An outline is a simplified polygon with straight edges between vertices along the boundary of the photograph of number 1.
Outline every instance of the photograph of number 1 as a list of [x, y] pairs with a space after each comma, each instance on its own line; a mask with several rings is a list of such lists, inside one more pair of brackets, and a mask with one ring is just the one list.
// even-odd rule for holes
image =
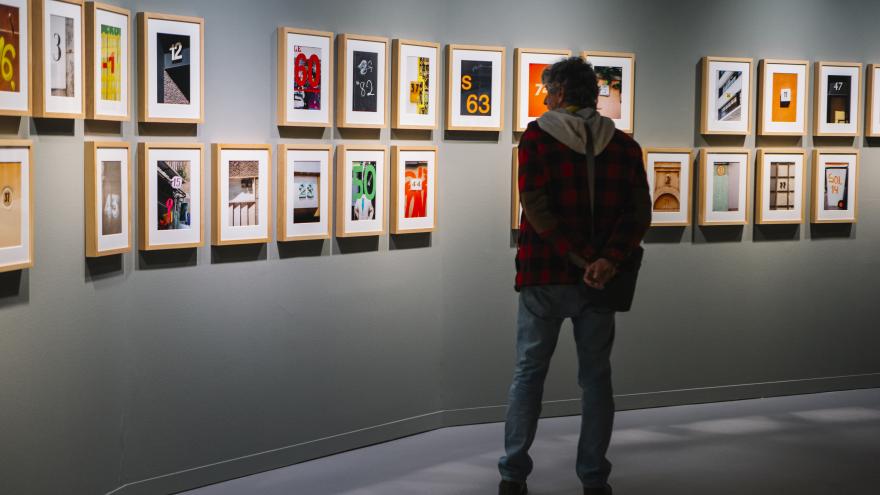
[[74, 80], [74, 18], [52, 14], [50, 18], [51, 44], [49, 48], [51, 60], [50, 71], [51, 92], [52, 96], [75, 97]]
[[121, 101], [121, 70], [119, 57], [121, 52], [121, 28], [116, 26], [102, 25], [101, 26], [101, 99], [109, 101]]
[[191, 94], [190, 81], [190, 37], [186, 35], [162, 33], [157, 33], [157, 99], [158, 103], [186, 105], [190, 103]]
[[157, 172], [157, 208], [158, 230], [177, 230], [190, 229], [191, 223], [190, 197], [191, 177], [191, 165], [189, 161], [158, 161]]
[[19, 19], [20, 11], [16, 6], [0, 5], [0, 63], [2, 63], [2, 70], [0, 70], [0, 91], [15, 92], [20, 92], [20, 84], [19, 53], [20, 49], [19, 38]]
[[376, 161], [354, 161], [352, 167], [352, 179], [351, 215], [350, 217], [352, 221], [369, 221], [375, 219], [376, 181]]

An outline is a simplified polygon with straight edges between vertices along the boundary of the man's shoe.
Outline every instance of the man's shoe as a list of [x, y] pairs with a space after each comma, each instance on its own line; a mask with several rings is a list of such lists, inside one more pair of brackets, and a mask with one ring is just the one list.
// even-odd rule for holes
[[591, 488], [583, 487], [583, 495], [613, 495], [611, 486], [606, 484], [604, 487], [595, 488]]
[[528, 493], [527, 486], [525, 482], [521, 483], [507, 480], [502, 480], [499, 485], [499, 495], [527, 495]]

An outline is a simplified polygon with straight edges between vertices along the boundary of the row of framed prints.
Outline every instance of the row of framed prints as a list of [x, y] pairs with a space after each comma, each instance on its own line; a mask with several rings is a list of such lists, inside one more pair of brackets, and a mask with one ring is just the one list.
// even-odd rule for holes
[[[278, 145], [277, 204], [273, 203], [271, 145], [213, 144], [212, 157], [210, 221], [205, 218], [204, 146], [200, 144], [139, 143], [138, 148], [138, 203], [139, 247], [142, 251], [202, 247], [205, 222], [212, 223], [212, 245], [224, 245], [271, 242], [274, 210], [276, 215], [279, 242], [330, 238], [335, 210], [337, 237], [382, 235], [390, 222], [390, 232], [394, 234], [433, 232], [437, 223], [436, 192], [437, 147], [393, 146], [391, 151], [389, 195], [387, 147], [374, 145], [339, 145], [336, 149], [335, 209], [333, 199], [334, 177], [331, 145]], [[132, 226], [134, 211], [130, 145], [123, 142], [86, 142], [84, 162], [85, 218], [85, 256], [98, 257], [130, 251], [133, 245]], [[0, 272], [31, 267], [33, 262], [34, 203], [32, 143], [28, 140], [0, 141]]]
[[[212, 149], [211, 204], [212, 244], [217, 246], [271, 242], [272, 236], [273, 208], [277, 209], [278, 241], [329, 239], [334, 212], [333, 193], [332, 145], [278, 145], [277, 204], [272, 201], [272, 151], [269, 145], [213, 144]], [[387, 147], [378, 145], [338, 145], [336, 152], [336, 237], [381, 235], [386, 231], [389, 215], [392, 234], [431, 232], [436, 226], [436, 147], [415, 147], [393, 146], [391, 153], [391, 193], [386, 192]], [[145, 250], [192, 248], [203, 245], [204, 206], [203, 145], [140, 143], [138, 147], [138, 199], [139, 248]], [[131, 181], [128, 176], [129, 144], [87, 142], [85, 156], [86, 256], [95, 257], [128, 251], [132, 244], [129, 226], [131, 215]]]
[[[693, 184], [697, 187], [698, 226], [746, 225], [750, 222], [749, 207], [750, 197], [751, 151], [746, 149], [722, 148], [700, 149], [697, 173], [693, 172], [693, 150], [686, 148], [645, 148], [644, 161], [651, 195], [653, 227], [686, 226], [691, 224]], [[805, 221], [807, 205], [807, 152], [798, 148], [758, 149], [754, 207], [756, 224], [800, 224]], [[814, 149], [812, 159], [812, 186], [811, 223], [856, 223], [858, 211], [857, 203], [860, 152], [855, 149]], [[518, 229], [521, 213], [516, 182], [518, 174], [517, 154], [514, 147], [512, 201], [512, 229]]]
[[[438, 127], [439, 75], [439, 43], [397, 39], [389, 43], [389, 38], [308, 30], [283, 27], [278, 30], [277, 125], [328, 127], [332, 125], [334, 99], [331, 93], [333, 86], [334, 36], [336, 40], [336, 76], [341, 82], [335, 98], [336, 126], [346, 128], [382, 128], [386, 126], [386, 97], [389, 93], [389, 47], [393, 53], [390, 73], [391, 127], [402, 129], [430, 130]], [[504, 116], [506, 51], [505, 47], [449, 44], [446, 56], [446, 129], [456, 131], [499, 131], [503, 129]], [[632, 133], [634, 72], [635, 55], [630, 53], [583, 52], [583, 56], [595, 65], [600, 77], [599, 111], [614, 119], [619, 129]], [[546, 110], [543, 102], [546, 91], [540, 79], [544, 68], [571, 54], [570, 50], [516, 48], [515, 52], [514, 75], [514, 93], [515, 131], [519, 132]]]
[[[0, 15], [4, 20], [0, 35], [0, 115], [32, 115], [36, 117], [122, 121], [130, 120], [131, 28], [130, 11], [111, 5], [80, 0], [0, 0]], [[202, 18], [140, 12], [138, 16], [139, 41], [137, 55], [139, 120], [144, 122], [199, 123], [203, 122], [204, 22]]]
[[[753, 101], [752, 90], [753, 60], [749, 58], [703, 57], [702, 64], [701, 133], [707, 135], [746, 135], [751, 134]], [[804, 136], [807, 132], [807, 102], [809, 98], [810, 61], [765, 59], [759, 63], [758, 134], [768, 136]], [[861, 96], [862, 64], [855, 62], [837, 62], [819, 61], [813, 63], [813, 96], [812, 133], [816, 136], [854, 137], [860, 135], [862, 113]], [[870, 64], [867, 71], [867, 106], [865, 132], [870, 137], [880, 136], [880, 91], [875, 91], [875, 82], [880, 80], [880, 65]]]

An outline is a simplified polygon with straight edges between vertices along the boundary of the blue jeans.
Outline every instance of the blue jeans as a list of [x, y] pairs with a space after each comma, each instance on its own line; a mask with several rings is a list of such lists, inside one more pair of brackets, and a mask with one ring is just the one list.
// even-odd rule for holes
[[566, 318], [572, 319], [578, 359], [578, 383], [582, 391], [582, 406], [581, 427], [576, 466], [577, 475], [585, 487], [604, 487], [612, 467], [606, 456], [613, 426], [614, 410], [610, 358], [615, 332], [614, 311], [591, 305], [584, 284], [523, 287], [519, 296], [517, 347], [517, 361], [512, 384], [510, 388], [505, 430], [505, 455], [499, 460], [499, 470], [503, 479], [524, 483], [534, 466], [528, 451], [534, 439], [541, 410], [544, 381], [556, 346], [562, 322]]

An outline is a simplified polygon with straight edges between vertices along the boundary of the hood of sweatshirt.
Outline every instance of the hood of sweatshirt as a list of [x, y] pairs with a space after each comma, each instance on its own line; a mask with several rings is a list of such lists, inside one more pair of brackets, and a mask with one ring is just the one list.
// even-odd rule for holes
[[537, 121], [540, 128], [571, 149], [579, 153], [585, 153], [587, 134], [586, 128], [590, 129], [593, 140], [593, 156], [599, 155], [607, 146], [614, 134], [615, 128], [614, 122], [609, 118], [602, 116], [593, 108], [584, 108], [574, 112], [562, 108], [558, 108], [544, 113]]

